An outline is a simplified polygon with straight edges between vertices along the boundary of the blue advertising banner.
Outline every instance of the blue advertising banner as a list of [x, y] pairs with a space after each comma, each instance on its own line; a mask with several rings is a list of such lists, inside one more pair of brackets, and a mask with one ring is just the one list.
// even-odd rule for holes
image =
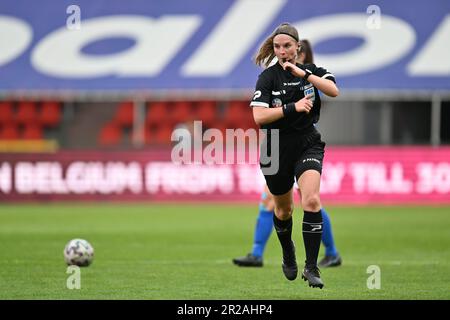
[[290, 22], [298, 28], [301, 38], [308, 38], [313, 45], [316, 63], [334, 73], [341, 89], [358, 90], [450, 90], [450, 0], [415, 1], [401, 0], [370, 1], [332, 0], [301, 1], [289, 0], [178, 0], [156, 1], [83, 0], [73, 1], [42, 0], [38, 1], [2, 0], [0, 4], [0, 92], [12, 92], [22, 90], [44, 90], [48, 91], [69, 90], [95, 91], [100, 90], [253, 90], [258, 74], [263, 70], [252, 62], [252, 58], [265, 38], [282, 22]]

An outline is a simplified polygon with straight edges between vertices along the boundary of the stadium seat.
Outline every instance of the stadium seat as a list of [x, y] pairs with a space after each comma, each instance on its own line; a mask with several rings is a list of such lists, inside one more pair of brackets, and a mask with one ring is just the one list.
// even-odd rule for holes
[[173, 129], [173, 126], [169, 125], [164, 125], [160, 127], [159, 127], [153, 140], [153, 142], [157, 143], [158, 144], [170, 144], [171, 142], [171, 137]]
[[55, 127], [59, 125], [61, 118], [61, 107], [59, 103], [54, 101], [46, 101], [42, 103], [41, 107], [41, 111], [39, 117], [39, 122], [45, 127]]
[[17, 125], [10, 123], [2, 125], [1, 127], [0, 134], [0, 140], [18, 140], [20, 137], [19, 133], [19, 129]]
[[162, 101], [156, 101], [158, 102], [154, 102], [150, 103], [146, 118], [146, 125], [150, 127], [157, 127], [163, 123], [167, 123], [169, 122], [169, 118], [170, 108], [169, 103]]
[[20, 101], [18, 105], [18, 110], [15, 116], [17, 123], [26, 125], [27, 124], [36, 122], [38, 120], [37, 111], [37, 107], [35, 103], [30, 101]]
[[212, 128], [217, 129], [222, 133], [224, 139], [226, 136], [226, 132], [227, 126], [223, 123], [218, 122], [217, 124], [212, 127]]
[[152, 130], [151, 128], [147, 127], [146, 126], [144, 133], [144, 138], [145, 144], [149, 144], [153, 143], [153, 140], [155, 133], [156, 130], [154, 129]]
[[218, 109], [216, 106], [216, 102], [214, 101], [200, 101], [196, 103], [195, 116], [195, 120], [201, 120], [205, 126], [210, 128], [215, 126], [216, 123], [217, 125], [217, 115]]
[[110, 123], [106, 125], [101, 129], [98, 139], [98, 143], [103, 146], [112, 146], [117, 145], [121, 142], [122, 134], [121, 129], [114, 123]]
[[22, 139], [27, 140], [41, 140], [43, 137], [42, 127], [38, 124], [35, 123], [31, 124], [27, 124], [24, 128], [22, 135]]
[[119, 105], [115, 115], [114, 121], [121, 127], [127, 128], [131, 128], [133, 124], [134, 116], [134, 106], [133, 102], [124, 102], [120, 104]]
[[254, 122], [251, 107], [249, 107], [248, 101], [230, 101], [226, 109], [224, 121], [228, 128], [244, 128], [244, 129], [256, 127], [256, 125]]
[[14, 113], [13, 104], [10, 102], [0, 102], [0, 125], [3, 124], [10, 124], [14, 122]]
[[171, 113], [170, 114], [171, 121], [173, 124], [182, 123], [186, 122], [193, 121], [195, 117], [194, 111], [192, 105], [192, 103], [188, 101], [177, 101], [173, 103], [173, 108]]

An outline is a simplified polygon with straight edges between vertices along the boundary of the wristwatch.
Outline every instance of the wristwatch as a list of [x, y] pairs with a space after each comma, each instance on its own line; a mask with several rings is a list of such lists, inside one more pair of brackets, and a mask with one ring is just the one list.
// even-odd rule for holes
[[307, 78], [313, 73], [308, 69], [304, 68], [303, 70], [305, 71], [305, 76], [302, 78], [305, 80], [309, 79]]

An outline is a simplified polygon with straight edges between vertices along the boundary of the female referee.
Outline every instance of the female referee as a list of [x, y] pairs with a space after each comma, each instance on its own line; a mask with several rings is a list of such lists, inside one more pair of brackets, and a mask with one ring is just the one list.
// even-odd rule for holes
[[321, 135], [314, 127], [315, 116], [312, 110], [315, 95], [313, 86], [332, 98], [339, 95], [334, 76], [325, 69], [311, 64], [300, 65], [296, 63], [300, 47], [298, 32], [294, 26], [284, 22], [264, 41], [255, 58], [255, 63], [269, 65], [274, 57], [278, 57], [278, 62], [264, 70], [259, 76], [252, 102], [253, 114], [256, 123], [263, 129], [267, 129], [266, 145], [268, 155], [277, 154], [271, 150], [272, 138], [278, 137], [279, 158], [273, 160], [278, 161], [278, 172], [266, 174], [265, 165], [260, 165], [270, 192], [274, 195], [275, 205], [274, 226], [282, 248], [283, 256], [282, 270], [288, 280], [296, 279], [298, 271], [295, 252], [295, 246], [292, 240], [293, 186], [294, 179], [296, 180], [302, 197], [303, 219], [303, 237], [306, 254], [305, 266], [301, 277], [309, 282], [309, 286], [323, 288], [317, 263], [322, 231], [322, 223], [320, 196], [320, 180], [325, 144], [321, 139]]
[[[274, 202], [273, 196], [268, 189], [266, 184], [261, 195], [261, 199], [259, 205], [259, 212], [255, 228], [254, 239], [252, 248], [252, 252], [244, 256], [235, 258], [232, 260], [234, 264], [244, 267], [263, 267], [263, 256], [266, 245], [270, 237], [273, 228]], [[321, 239], [325, 249], [325, 255], [318, 264], [321, 267], [336, 267], [342, 265], [342, 259], [335, 245], [330, 219], [325, 209], [322, 206], [321, 213], [323, 220], [323, 227]], [[297, 61], [301, 64], [309, 64], [314, 63], [312, 47], [308, 40], [304, 39], [300, 41], [300, 49]], [[319, 121], [321, 102], [319, 93], [315, 87], [315, 98], [312, 111], [315, 115], [315, 122]], [[270, 64], [277, 63], [277, 59], [275, 59]]]

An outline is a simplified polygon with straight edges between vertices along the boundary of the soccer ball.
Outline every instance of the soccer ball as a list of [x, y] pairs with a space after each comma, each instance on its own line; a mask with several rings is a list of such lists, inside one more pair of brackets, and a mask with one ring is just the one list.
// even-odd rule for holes
[[74, 239], [69, 241], [65, 247], [64, 252], [64, 258], [67, 265], [76, 265], [81, 267], [88, 266], [92, 263], [94, 256], [94, 249], [91, 244], [87, 241], [83, 239]]

